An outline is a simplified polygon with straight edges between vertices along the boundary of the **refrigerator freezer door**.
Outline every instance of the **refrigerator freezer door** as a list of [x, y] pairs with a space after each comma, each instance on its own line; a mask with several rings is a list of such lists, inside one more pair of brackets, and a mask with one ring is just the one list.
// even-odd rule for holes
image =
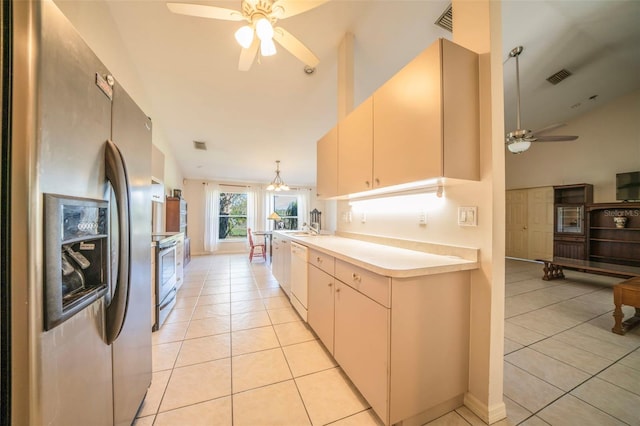
[[151, 382], [152, 369], [151, 360], [151, 279], [150, 265], [151, 261], [149, 246], [151, 239], [151, 205], [150, 201], [151, 167], [151, 123], [148, 118], [116, 81], [113, 92], [112, 125], [112, 140], [118, 145], [126, 164], [130, 185], [130, 229], [131, 233], [130, 252], [129, 302], [123, 326], [119, 336], [112, 344], [114, 384], [114, 425], [127, 425], [131, 424]]
[[[30, 16], [34, 19], [30, 40], [16, 40], [16, 43], [34, 43], [34, 55], [19, 63], [14, 63], [14, 75], [22, 73], [35, 75], [35, 106], [31, 106], [33, 116], [27, 121], [37, 128], [34, 144], [36, 163], [31, 164], [35, 177], [29, 188], [32, 193], [28, 229], [20, 229], [23, 225], [19, 222], [14, 223], [14, 237], [25, 242], [35, 233], [34, 245], [29, 245], [29, 262], [34, 273], [28, 284], [34, 295], [30, 323], [33, 344], [30, 350], [33, 357], [31, 376], [34, 387], [31, 405], [36, 411], [28, 424], [67, 425], [111, 425], [113, 421], [111, 349], [104, 341], [104, 298], [100, 299], [54, 329], [44, 332], [42, 259], [45, 255], [42, 250], [43, 242], [43, 193], [54, 193], [87, 198], [101, 199], [105, 196], [104, 161], [104, 142], [110, 137], [111, 101], [95, 86], [95, 72], [108, 73], [106, 69], [52, 2], [12, 2], [22, 17], [25, 8], [31, 8]], [[14, 86], [14, 97], [24, 97], [23, 89]], [[15, 109], [14, 114], [24, 113]]]

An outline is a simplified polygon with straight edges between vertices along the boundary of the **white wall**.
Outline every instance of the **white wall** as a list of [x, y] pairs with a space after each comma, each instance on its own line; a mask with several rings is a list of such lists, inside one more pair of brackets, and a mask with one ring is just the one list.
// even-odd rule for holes
[[108, 7], [104, 1], [55, 0], [54, 2], [71, 22], [87, 43], [127, 92], [144, 112], [152, 118], [153, 127], [152, 136], [152, 143], [165, 154], [165, 173], [164, 177], [165, 189], [168, 195], [175, 188], [182, 188], [183, 180], [183, 175], [170, 148], [160, 121], [154, 119], [153, 104], [145, 91], [143, 82], [127, 53], [122, 40], [118, 32], [117, 25], [112, 18]]
[[506, 160], [506, 187], [510, 189], [581, 183], [590, 183], [594, 185], [594, 202], [615, 202], [615, 174], [621, 172], [640, 171], [640, 90], [621, 97], [568, 122], [566, 126], [557, 130], [552, 134], [579, 135], [579, 140], [566, 142], [533, 143], [531, 148], [524, 153], [517, 155], [508, 154]]

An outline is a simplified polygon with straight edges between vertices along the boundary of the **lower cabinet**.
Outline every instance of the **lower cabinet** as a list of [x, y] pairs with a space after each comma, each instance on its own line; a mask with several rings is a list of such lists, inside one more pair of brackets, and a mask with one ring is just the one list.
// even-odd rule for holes
[[335, 281], [334, 277], [323, 271], [310, 263], [308, 270], [308, 323], [331, 354], [334, 354], [334, 289]]
[[338, 281], [335, 288], [335, 315], [334, 358], [353, 382], [381, 419], [387, 422], [389, 412], [388, 389], [389, 357], [389, 309], [381, 305], [347, 285]]
[[334, 259], [322, 259], [323, 270], [313, 264], [317, 257], [310, 255], [308, 274], [308, 323], [347, 375], [383, 422], [388, 425], [411, 419], [424, 423], [462, 405], [468, 382], [469, 346], [470, 273], [465, 271], [408, 278], [388, 278], [340, 260], [335, 260], [334, 275], [329, 274], [334, 269], [325, 267], [333, 264]]

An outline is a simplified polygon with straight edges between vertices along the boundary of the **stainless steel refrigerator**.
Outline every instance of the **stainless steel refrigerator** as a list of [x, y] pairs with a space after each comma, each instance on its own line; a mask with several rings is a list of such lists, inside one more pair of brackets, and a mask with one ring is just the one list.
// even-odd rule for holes
[[[94, 425], [131, 424], [151, 382], [151, 200], [151, 121], [111, 75], [52, 1], [2, 1], [2, 114], [3, 118], [0, 228], [2, 272], [0, 329], [2, 333], [1, 372], [2, 423], [20, 425]], [[72, 227], [75, 234], [66, 235]]]

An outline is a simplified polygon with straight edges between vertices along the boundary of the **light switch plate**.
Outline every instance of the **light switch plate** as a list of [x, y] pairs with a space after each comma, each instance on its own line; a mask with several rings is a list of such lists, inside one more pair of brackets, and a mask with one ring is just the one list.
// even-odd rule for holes
[[458, 226], [477, 226], [477, 206], [465, 206], [458, 208]]

